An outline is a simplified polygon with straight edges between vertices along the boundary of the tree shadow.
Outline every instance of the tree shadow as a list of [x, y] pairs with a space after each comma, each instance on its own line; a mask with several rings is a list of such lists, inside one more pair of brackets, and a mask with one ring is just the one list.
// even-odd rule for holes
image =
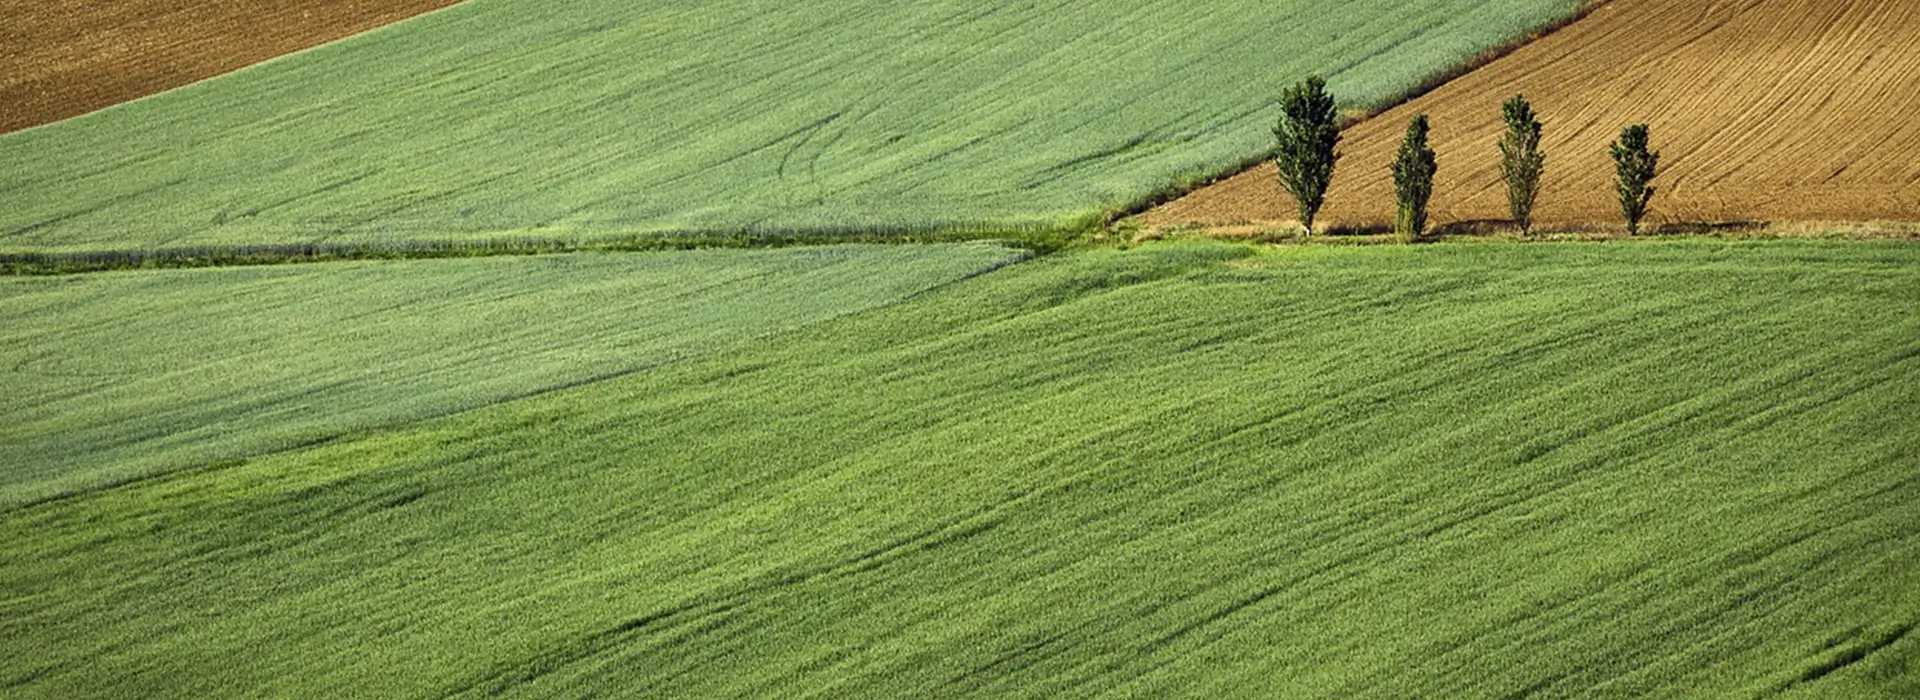
[[1450, 222], [1433, 226], [1428, 231], [1428, 236], [1461, 236], [1484, 235], [1513, 232], [1518, 232], [1518, 227], [1513, 221], [1501, 219], [1476, 219]]
[[1340, 222], [1325, 226], [1316, 234], [1330, 236], [1367, 236], [1393, 233], [1393, 229], [1391, 223], [1358, 223]]
[[1739, 220], [1737, 221], [1709, 222], [1689, 222], [1685, 221], [1664, 223], [1645, 232], [1641, 235], [1721, 235], [1754, 233], [1765, 229], [1767, 224], [1761, 221]]

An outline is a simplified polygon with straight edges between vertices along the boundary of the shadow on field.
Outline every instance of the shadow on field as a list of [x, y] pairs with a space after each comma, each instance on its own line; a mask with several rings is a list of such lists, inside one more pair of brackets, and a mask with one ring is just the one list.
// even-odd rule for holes
[[1751, 220], [1737, 220], [1720, 222], [1694, 222], [1684, 221], [1664, 223], [1652, 229], [1649, 233], [1655, 235], [1715, 235], [1756, 233], [1765, 230], [1768, 225], [1765, 221]]

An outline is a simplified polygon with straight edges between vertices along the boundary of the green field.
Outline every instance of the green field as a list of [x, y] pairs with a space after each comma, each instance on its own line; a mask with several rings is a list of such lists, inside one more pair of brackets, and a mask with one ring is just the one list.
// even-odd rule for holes
[[1278, 91], [1312, 71], [1322, 71], [1353, 105], [1387, 101], [1427, 77], [1571, 13], [1580, 0], [1238, 0], [1204, 3], [1133, 0], [1021, 3], [847, 1], [827, 3], [580, 0], [560, 10], [536, 0], [471, 0], [440, 12], [144, 100], [0, 139], [0, 252], [142, 250], [325, 242], [372, 246], [494, 238], [571, 240], [696, 234], [834, 236], [1061, 227], [1140, 200], [1182, 180], [1221, 173], [1267, 150]]
[[94, 485], [336, 438], [355, 430], [436, 416], [644, 369], [892, 302], [1022, 258], [1022, 253], [987, 244], [491, 258], [118, 273], [37, 279], [0, 277], [0, 367], [0, 396], [0, 507]]
[[[1193, 243], [1053, 255], [955, 283], [906, 301], [639, 372], [238, 463], [210, 466], [0, 513], [0, 686], [9, 697], [182, 696], [589, 696], [598, 693], [667, 697], [1285, 697], [1754, 696], [1911, 697], [1920, 692], [1920, 306], [1920, 249], [1908, 244], [1698, 242], [1265, 249]], [[187, 333], [197, 321], [178, 313], [154, 322]], [[99, 281], [100, 286], [168, 283], [154, 275]], [[207, 311], [253, 319], [245, 307]]]

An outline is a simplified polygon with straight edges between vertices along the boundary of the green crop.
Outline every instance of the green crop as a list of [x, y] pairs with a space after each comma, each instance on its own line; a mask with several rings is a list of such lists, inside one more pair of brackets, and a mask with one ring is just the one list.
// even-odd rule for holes
[[421, 241], [700, 235], [800, 236], [981, 230], [1027, 232], [1078, 226], [1186, 183], [1234, 169], [1268, 151], [1279, 91], [1312, 71], [1322, 73], [1348, 106], [1386, 103], [1430, 76], [1572, 13], [1579, 0], [1240, 0], [1201, 3], [1125, 0], [1085, 3], [671, 1], [579, 0], [561, 10], [538, 0], [471, 0], [440, 12], [82, 118], [0, 137], [0, 251], [112, 251], [310, 243], [384, 245]]
[[0, 513], [0, 685], [15, 697], [230, 696], [1080, 697], [1284, 697], [1751, 696], [1912, 697], [1920, 651], [1920, 430], [1920, 248], [1902, 244], [1661, 242], [1280, 249], [1187, 244], [1058, 254], [949, 285], [903, 302], [626, 375], [254, 459], [186, 471]]
[[1020, 252], [983, 244], [935, 246], [865, 246], [767, 251], [707, 251], [652, 255], [578, 255], [117, 273], [41, 279], [0, 279], [0, 364], [13, 370], [0, 376], [0, 506], [84, 487], [328, 440], [364, 429], [430, 417], [628, 373], [881, 305], [1020, 258]]

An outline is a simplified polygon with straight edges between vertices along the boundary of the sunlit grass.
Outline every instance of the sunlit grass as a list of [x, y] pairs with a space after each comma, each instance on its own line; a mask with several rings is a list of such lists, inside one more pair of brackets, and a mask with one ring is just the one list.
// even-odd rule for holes
[[761, 251], [705, 251], [639, 255], [585, 255], [384, 262], [102, 274], [42, 279], [0, 278], [0, 368], [0, 396], [0, 505], [341, 436], [356, 430], [430, 417], [667, 363], [834, 317], [870, 309], [1021, 258], [1023, 253], [985, 244], [935, 246], [858, 246]]
[[953, 230], [1037, 235], [1079, 225], [1185, 181], [1220, 174], [1268, 150], [1275, 95], [1308, 72], [1324, 72], [1351, 106], [1386, 101], [1438, 72], [1571, 13], [1579, 0], [1272, 0], [1195, 3], [1158, 0], [1020, 3], [839, 1], [826, 3], [577, 1], [561, 9], [536, 0], [472, 0], [425, 17], [82, 118], [0, 138], [0, 252], [141, 250], [272, 244], [388, 244], [498, 238], [577, 240], [644, 235], [921, 235]]
[[0, 683], [22, 697], [239, 695], [806, 697], [1248, 697], [1759, 696], [1781, 689], [1831, 697], [1911, 696], [1920, 649], [1920, 430], [1920, 249], [1900, 243], [1676, 243], [1262, 249], [1198, 243], [1055, 255], [964, 281], [899, 304], [621, 377], [234, 465], [188, 472], [0, 514]]

